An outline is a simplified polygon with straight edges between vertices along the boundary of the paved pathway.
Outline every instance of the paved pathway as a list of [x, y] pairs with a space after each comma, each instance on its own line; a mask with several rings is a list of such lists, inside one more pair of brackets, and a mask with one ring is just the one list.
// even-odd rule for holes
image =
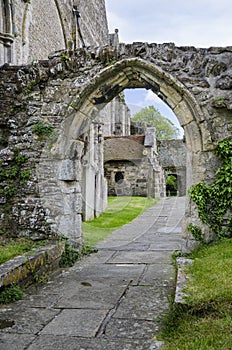
[[37, 294], [26, 296], [24, 300], [0, 309], [0, 319], [15, 322], [12, 326], [0, 330], [0, 350], [115, 350], [153, 350], [158, 349], [160, 345], [155, 339], [159, 326], [159, 318], [168, 308], [168, 301], [174, 286], [175, 273], [171, 258], [172, 251], [180, 249], [181, 233], [181, 220], [184, 214], [185, 198], [168, 198], [161, 201], [131, 223], [116, 231], [98, 245], [99, 252], [86, 258], [50, 281], [45, 287], [40, 289]]

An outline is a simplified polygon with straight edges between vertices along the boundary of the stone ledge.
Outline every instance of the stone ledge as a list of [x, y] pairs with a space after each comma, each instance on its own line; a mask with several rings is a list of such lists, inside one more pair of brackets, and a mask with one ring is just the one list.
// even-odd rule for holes
[[33, 249], [31, 251], [6, 262], [0, 265], [0, 288], [9, 286], [9, 285], [13, 284], [28, 285], [35, 281], [35, 275], [41, 275], [44, 273], [50, 272], [57, 267], [65, 246], [63, 242], [60, 242], [47, 245], [43, 247]]
[[182, 257], [180, 257], [176, 259], [177, 269], [177, 276], [176, 287], [174, 303], [177, 304], [185, 304], [185, 298], [187, 295], [184, 291], [184, 290], [186, 286], [186, 282], [189, 277], [186, 273], [185, 270], [186, 266], [190, 265], [194, 262], [192, 261], [194, 260]]

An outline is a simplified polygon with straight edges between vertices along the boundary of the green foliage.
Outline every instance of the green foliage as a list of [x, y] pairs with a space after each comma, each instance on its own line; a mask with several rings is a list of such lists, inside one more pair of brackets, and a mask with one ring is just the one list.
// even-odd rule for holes
[[187, 228], [188, 230], [192, 235], [195, 239], [195, 240], [200, 242], [204, 242], [204, 238], [203, 236], [202, 229], [199, 227], [195, 225], [191, 224], [189, 224]]
[[20, 255], [31, 250], [32, 248], [40, 246], [45, 244], [48, 241], [36, 242], [25, 239], [21, 239], [11, 240], [7, 242], [5, 242], [1, 238], [0, 243], [0, 264], [1, 264], [9, 260], [14, 258], [15, 256]]
[[25, 94], [27, 94], [27, 95], [31, 92], [33, 88], [36, 84], [36, 81], [34, 80], [32, 80], [27, 86], [25, 89]]
[[61, 60], [64, 62], [68, 61], [69, 60], [69, 56], [64, 52], [62, 52], [61, 56]]
[[38, 123], [33, 125], [33, 132], [37, 135], [41, 137], [43, 136], [47, 136], [51, 134], [53, 131], [53, 127], [45, 124], [43, 123]]
[[70, 267], [74, 265], [76, 261], [80, 260], [84, 255], [88, 255], [92, 253], [96, 253], [97, 251], [98, 250], [87, 245], [83, 245], [82, 249], [80, 252], [76, 250], [67, 242], [65, 244], [65, 249], [63, 253], [62, 254], [59, 264], [60, 267]]
[[168, 174], [166, 174], [166, 190], [167, 196], [170, 192], [171, 195], [176, 195], [177, 193], [177, 179], [174, 175]]
[[174, 189], [177, 189], [177, 184], [176, 177], [172, 175], [169, 175], [169, 173], [166, 177], [166, 185], [172, 186]]
[[14, 155], [12, 158], [12, 160], [7, 163], [0, 161], [0, 194], [8, 201], [12, 199], [12, 197], [16, 195], [18, 191], [18, 184], [24, 184], [26, 180], [30, 178], [31, 173], [29, 169], [23, 168], [24, 164], [28, 161], [28, 157], [20, 152], [17, 148], [14, 151]]
[[111, 58], [108, 62], [108, 64], [106, 65], [110, 66], [114, 65], [117, 61], [115, 58]]
[[23, 295], [23, 291], [22, 288], [17, 285], [12, 285], [12, 286], [4, 288], [0, 293], [0, 303], [2, 304], [6, 304], [12, 302], [14, 302], [18, 300], [22, 299]]
[[134, 115], [132, 119], [133, 121], [142, 123], [146, 125], [155, 126], [156, 130], [156, 136], [158, 140], [176, 139], [179, 135], [179, 129], [168, 119], [161, 115], [159, 111], [153, 106], [149, 106], [142, 109], [141, 111]]
[[194, 259], [194, 263], [187, 268], [188, 275], [186, 292], [188, 296], [185, 305], [177, 305], [171, 304], [170, 311], [164, 320], [162, 334], [158, 337], [165, 341], [164, 345], [161, 349], [168, 350], [175, 350], [179, 349], [192, 350], [232, 349], [232, 343], [231, 333], [232, 311], [231, 303], [232, 295], [232, 289], [231, 291], [232, 277], [231, 273], [232, 267], [232, 258], [231, 239], [224, 239], [213, 245], [202, 246], [190, 257]]
[[213, 99], [215, 100], [213, 101], [218, 102], [226, 100], [225, 99], [225, 97], [217, 97]]
[[21, 165], [27, 162], [28, 160], [28, 156], [25, 155], [21, 153], [17, 150], [15, 150], [15, 157], [14, 157], [16, 164]]
[[67, 241], [65, 244], [65, 249], [63, 253], [62, 254], [61, 258], [59, 262], [59, 266], [62, 267], [69, 267], [73, 266], [76, 261], [80, 259], [80, 253], [73, 248]]
[[81, 254], [84, 256], [85, 255], [89, 255], [93, 253], [97, 253], [98, 251], [97, 249], [88, 245], [84, 244], [82, 248]]
[[[210, 186], [202, 182], [195, 185], [190, 188], [189, 193], [192, 200], [197, 204], [199, 216], [203, 223], [207, 224], [217, 235], [219, 237], [227, 236], [232, 237], [232, 217], [231, 213], [232, 207], [232, 140], [226, 139], [218, 143], [216, 153], [222, 163], [220, 167], [216, 172], [216, 176], [215, 180]], [[223, 221], [226, 215], [228, 216], [228, 223], [227, 228], [223, 228]]]
[[28, 180], [29, 179], [31, 175], [31, 171], [28, 169], [23, 169], [20, 174], [20, 177], [25, 180]]

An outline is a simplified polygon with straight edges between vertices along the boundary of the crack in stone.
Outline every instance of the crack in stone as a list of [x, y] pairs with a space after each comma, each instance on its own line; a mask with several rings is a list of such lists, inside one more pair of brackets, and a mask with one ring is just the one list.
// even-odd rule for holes
[[97, 331], [95, 335], [96, 338], [98, 338], [105, 334], [106, 327], [110, 320], [116, 312], [123, 299], [124, 299], [126, 295], [129, 290], [129, 289], [132, 284], [133, 280], [130, 280], [127, 286], [122, 294], [116, 304], [107, 314], [105, 318], [102, 322]]

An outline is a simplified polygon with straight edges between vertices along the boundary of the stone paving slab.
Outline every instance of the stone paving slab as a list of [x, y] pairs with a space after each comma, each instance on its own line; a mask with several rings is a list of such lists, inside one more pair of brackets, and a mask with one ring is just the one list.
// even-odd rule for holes
[[160, 265], [156, 264], [152, 264], [148, 266], [140, 280], [139, 285], [144, 285], [153, 286], [151, 285], [158, 286], [173, 286], [175, 281], [176, 276], [175, 267], [170, 264], [162, 264], [162, 268], [160, 268]]
[[[40, 333], [41, 335], [45, 334], [58, 335], [72, 336], [87, 337], [94, 337], [96, 334], [102, 322], [106, 316], [108, 311], [106, 310], [79, 309], [72, 310], [68, 309], [65, 309], [50, 322]], [[85, 326], [88, 325], [88, 327]]]
[[[170, 233], [166, 234], [155, 231], [150, 232], [150, 231], [140, 236], [136, 241], [136, 242], [146, 244], [150, 244], [165, 243], [165, 242], [168, 244], [174, 242], [172, 243], [180, 242], [181, 238], [181, 235], [179, 234]], [[174, 251], [174, 248], [173, 249]]]
[[[28, 350], [157, 350], [161, 348], [161, 343], [154, 340], [145, 340], [147, 339], [139, 340], [134, 340], [130, 339], [129, 341], [125, 339], [104, 339], [99, 338], [91, 339], [86, 339], [75, 337], [60, 336], [48, 335], [39, 336], [33, 344], [29, 346]], [[3, 349], [6, 350], [12, 350], [10, 349]]]
[[[126, 243], [125, 245], [125, 242], [118, 242], [118, 245], [116, 246], [111, 244], [111, 247], [110, 244], [108, 248], [108, 245], [106, 249], [113, 251], [117, 250], [118, 251], [145, 251], [149, 249], [150, 245], [150, 243], [147, 243], [145, 244], [141, 242], [131, 241], [133, 242]], [[103, 249], [105, 248], [101, 248], [99, 249]], [[108, 261], [110, 258], [109, 256], [109, 258]]]
[[162, 242], [158, 242], [154, 244], [150, 244], [150, 247], [147, 249], [150, 251], [165, 251], [170, 250], [172, 252], [176, 250], [181, 250], [181, 242], [175, 242], [171, 241], [173, 242], [168, 242], [166, 243]]
[[127, 289], [128, 283], [121, 281], [121, 283], [117, 284], [111, 280], [107, 281], [91, 281], [89, 282], [81, 282], [77, 283], [76, 287], [72, 289], [67, 289], [63, 294], [62, 298], [55, 304], [55, 308], [80, 308], [99, 309], [103, 309], [105, 308], [110, 309], [114, 307], [125, 291]]
[[159, 251], [155, 254], [151, 251], [142, 252], [138, 251], [135, 252], [137, 253], [125, 251], [123, 252], [119, 252], [107, 261], [107, 264], [152, 264], [156, 263], [158, 264], [171, 262], [171, 258], [170, 256]]
[[17, 350], [146, 350], [155, 350], [160, 349], [161, 343], [156, 341], [155, 336], [158, 331], [160, 319], [168, 309], [170, 296], [173, 290], [175, 278], [171, 255], [181, 240], [179, 220], [183, 214], [183, 198], [172, 198], [160, 201], [158, 205], [150, 209], [132, 223], [127, 225], [101, 242], [99, 252], [79, 261], [71, 268], [63, 270], [60, 274], [55, 276], [44, 286], [28, 295], [21, 301], [0, 309], [0, 320], [13, 322], [11, 326], [0, 330], [0, 350], [13, 350], [18, 336]]
[[[103, 249], [105, 250], [98, 251], [98, 253], [95, 253], [91, 255], [91, 263], [94, 264], [103, 264], [113, 255], [113, 251], [111, 250], [107, 250], [107, 248]], [[87, 258], [85, 258], [88, 259], [89, 262], [88, 256]]]
[[113, 337], [129, 339], [138, 339], [145, 340], [143, 339], [151, 340], [157, 332], [158, 330], [158, 326], [156, 322], [152, 321], [141, 320], [129, 319], [117, 319], [113, 318], [107, 325], [105, 333], [106, 337], [112, 338]]
[[58, 301], [61, 297], [61, 295], [57, 293], [58, 294], [45, 293], [47, 294], [38, 294], [27, 297], [23, 300], [23, 303], [26, 302], [27, 307], [42, 308], [52, 308]]
[[32, 342], [36, 337], [36, 336], [21, 334], [1, 334], [0, 341], [0, 350], [15, 350], [24, 349], [32, 343]]
[[54, 317], [60, 313], [60, 310], [48, 309], [43, 309], [32, 307], [34, 308], [28, 308], [25, 304], [21, 303], [20, 304], [12, 307], [1, 313], [0, 318], [14, 321], [14, 326], [0, 329], [0, 333], [6, 333], [29, 334], [35, 334], [42, 330], [44, 326], [50, 322]]
[[110, 279], [114, 279], [128, 281], [134, 280], [132, 281], [137, 284], [146, 266], [146, 263], [137, 264], [119, 263], [121, 264], [116, 263], [114, 264], [104, 264], [96, 266], [94, 265], [90, 265], [83, 270], [78, 273], [78, 278], [83, 281], [93, 279], [91, 280]]
[[118, 318], [135, 319], [155, 321], [159, 319], [160, 315], [167, 311], [169, 307], [169, 303], [168, 299], [170, 294], [170, 288], [162, 288], [162, 289], [158, 286], [132, 286], [129, 290], [125, 297], [122, 301], [113, 317]]

